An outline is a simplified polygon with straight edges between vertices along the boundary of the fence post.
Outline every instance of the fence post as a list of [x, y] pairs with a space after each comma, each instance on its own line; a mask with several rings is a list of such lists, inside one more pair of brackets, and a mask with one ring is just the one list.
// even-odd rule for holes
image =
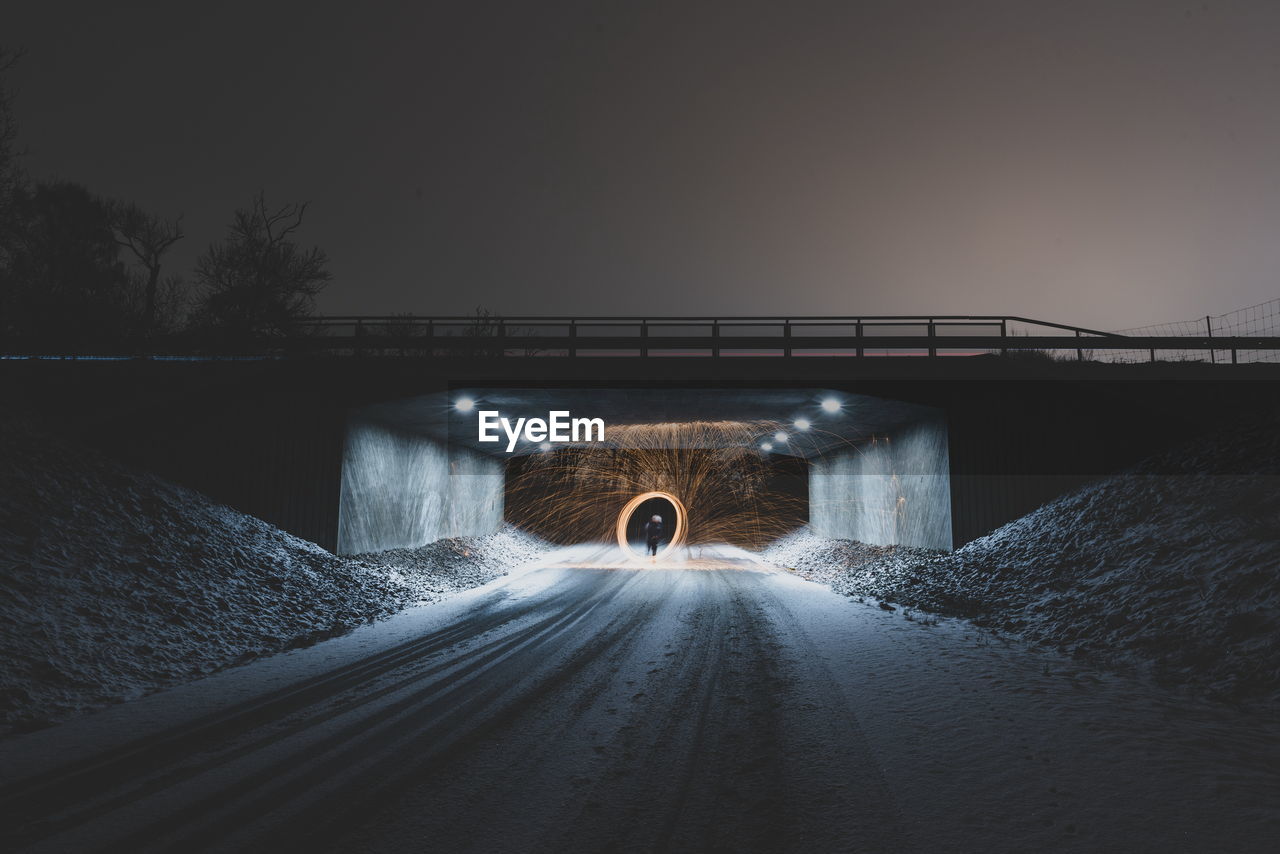
[[[1078, 346], [1077, 349], [1077, 361], [1084, 361], [1083, 353], [1083, 349]], [[1078, 340], [1083, 335], [1079, 329], [1075, 329], [1075, 335]]]
[[[1210, 316], [1205, 316], [1207, 332], [1209, 338], [1213, 338], [1213, 333]], [[1216, 355], [1211, 346], [1209, 353], [1212, 364], [1216, 364]]]
[[1007, 348], [1003, 346], [1007, 337], [1007, 318], [1001, 318], [1000, 323], [1000, 335], [1002, 342], [1002, 346], [1000, 350], [1001, 357], [1007, 356]]
[[786, 319], [784, 322], [784, 329], [783, 333], [784, 343], [784, 357], [789, 357], [792, 355], [791, 328], [790, 320]]
[[856, 357], [861, 358], [865, 355], [862, 338], [863, 336], [863, 326], [862, 321], [859, 317], [855, 324], [855, 334], [857, 342]]
[[936, 358], [937, 354], [936, 342], [933, 340], [936, 336], [936, 330], [935, 321], [931, 318], [928, 323], [927, 328], [927, 334], [930, 340], [930, 345], [928, 349], [928, 356], [931, 358]]
[[720, 356], [720, 337], [718, 319], [712, 321], [712, 357], [715, 358]]

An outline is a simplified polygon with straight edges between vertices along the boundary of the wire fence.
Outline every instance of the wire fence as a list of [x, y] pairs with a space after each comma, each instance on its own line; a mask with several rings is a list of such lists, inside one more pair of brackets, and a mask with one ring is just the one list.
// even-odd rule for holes
[[[1116, 334], [1144, 337], [1280, 337], [1280, 298], [1219, 315], [1118, 330]], [[1091, 351], [1089, 357], [1096, 361], [1125, 363], [1152, 361], [1157, 357], [1168, 360], [1215, 362], [1232, 362], [1233, 355], [1230, 351], [1194, 349], [1157, 351], [1143, 350], [1105, 350]], [[1234, 355], [1234, 360], [1240, 363], [1280, 362], [1280, 352], [1273, 350], [1237, 350]]]

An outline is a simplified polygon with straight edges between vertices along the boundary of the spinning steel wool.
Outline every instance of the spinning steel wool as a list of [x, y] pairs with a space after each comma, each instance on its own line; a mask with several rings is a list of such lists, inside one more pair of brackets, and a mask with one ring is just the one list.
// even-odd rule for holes
[[771, 435], [781, 427], [778, 423], [728, 421], [648, 424], [609, 426], [609, 445], [575, 445], [522, 458], [508, 473], [506, 518], [553, 542], [612, 541], [627, 520], [618, 518], [629, 502], [646, 493], [666, 493], [677, 498], [687, 513], [687, 544], [723, 542], [756, 549], [805, 522], [805, 503], [792, 460], [762, 453], [758, 446], [760, 435]]

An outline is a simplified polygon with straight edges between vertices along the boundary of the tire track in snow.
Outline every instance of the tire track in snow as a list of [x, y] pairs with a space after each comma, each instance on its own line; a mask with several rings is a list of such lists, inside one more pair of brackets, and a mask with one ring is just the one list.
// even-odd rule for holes
[[22, 831], [35, 850], [178, 851], [310, 850], [351, 852], [414, 849], [428, 838], [437, 851], [688, 850], [783, 851], [906, 850], [902, 822], [851, 711], [814, 655], [782, 592], [759, 570], [558, 569], [525, 584], [524, 597], [496, 592], [452, 622], [424, 636], [188, 726], [47, 775], [24, 797], [36, 810]]

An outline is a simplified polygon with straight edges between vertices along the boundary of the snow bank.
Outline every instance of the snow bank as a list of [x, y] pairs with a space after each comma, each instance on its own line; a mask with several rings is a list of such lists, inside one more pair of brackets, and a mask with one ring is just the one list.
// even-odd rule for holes
[[820, 539], [803, 530], [767, 548], [764, 557], [849, 595], [861, 595], [945, 614], [956, 615], [1088, 658], [1140, 668], [1163, 683], [1182, 685], [1221, 699], [1280, 705], [1280, 429], [1275, 422], [1246, 426], [1157, 456], [1126, 472], [1077, 490], [949, 554]]
[[506, 574], [514, 567], [534, 561], [553, 547], [513, 526], [505, 525], [492, 535], [446, 538], [415, 549], [397, 549], [358, 555], [351, 559], [383, 568], [412, 591], [419, 601], [434, 601], [448, 594], [481, 585]]
[[210, 501], [203, 495], [117, 463], [79, 445], [58, 438], [31, 419], [10, 414], [0, 419], [0, 732], [40, 727], [85, 710], [128, 699], [265, 655], [328, 638], [411, 605], [486, 582], [511, 565], [535, 557], [541, 545], [516, 531], [445, 541], [419, 549], [354, 559], [340, 557], [257, 519]]

